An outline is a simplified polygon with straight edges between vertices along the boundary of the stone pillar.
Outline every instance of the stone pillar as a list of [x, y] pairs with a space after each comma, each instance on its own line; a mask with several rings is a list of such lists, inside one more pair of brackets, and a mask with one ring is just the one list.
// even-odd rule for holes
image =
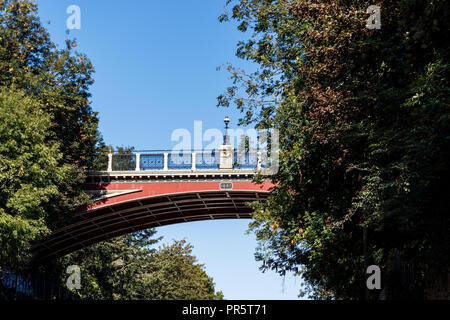
[[234, 150], [233, 146], [228, 144], [226, 145], [224, 144], [219, 147], [220, 157], [220, 161], [219, 168], [222, 169], [233, 169], [234, 151]]
[[135, 170], [136, 171], [140, 171], [140, 153], [136, 153], [135, 156], [136, 163]]
[[192, 152], [192, 159], [191, 157], [192, 161], [191, 159], [192, 163], [192, 167], [191, 170], [194, 171], [196, 170], [196, 153], [194, 152]]
[[259, 150], [257, 153], [257, 168], [255, 168], [259, 171], [261, 170], [262, 156], [262, 154]]
[[163, 171], [168, 171], [168, 153], [164, 153], [164, 164]]
[[111, 153], [109, 153], [108, 156], [108, 163], [107, 172], [112, 172], [112, 158], [113, 154]]

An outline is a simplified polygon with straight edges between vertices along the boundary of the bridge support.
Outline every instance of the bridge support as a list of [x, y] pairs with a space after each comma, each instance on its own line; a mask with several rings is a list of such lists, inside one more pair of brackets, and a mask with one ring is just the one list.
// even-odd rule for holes
[[140, 153], [136, 153], [135, 156], [136, 163], [135, 170], [136, 171], [140, 171]]
[[219, 146], [220, 156], [220, 161], [219, 168], [222, 169], [233, 169], [233, 162], [234, 148], [230, 145], [224, 145], [226, 144]]
[[166, 151], [164, 154], [164, 162], [163, 171], [168, 171], [168, 154]]
[[191, 159], [192, 165], [191, 170], [194, 171], [196, 171], [196, 153], [194, 152], [192, 152], [192, 161]]
[[112, 172], [112, 159], [113, 155], [114, 154], [110, 153], [108, 155], [108, 163], [107, 172]]

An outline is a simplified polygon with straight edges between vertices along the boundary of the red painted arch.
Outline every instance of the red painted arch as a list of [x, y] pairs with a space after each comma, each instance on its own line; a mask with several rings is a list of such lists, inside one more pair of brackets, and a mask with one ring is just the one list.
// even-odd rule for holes
[[[129, 191], [134, 190], [135, 192], [117, 196], [115, 196], [101, 200], [95, 201], [93, 206], [89, 207], [88, 210], [96, 209], [105, 206], [107, 206], [122, 202], [160, 195], [202, 191], [221, 191], [220, 185], [224, 182], [213, 182], [166, 182], [144, 183], [113, 183], [105, 185], [101, 184], [93, 184], [85, 185], [85, 189], [94, 190], [117, 191]], [[261, 191], [269, 191], [273, 184], [269, 182], [264, 182], [261, 184], [256, 184], [250, 181], [230, 181], [233, 191], [239, 190], [250, 191], [248, 190]]]
[[[92, 192], [102, 192], [104, 198], [95, 201], [93, 205], [73, 214], [66, 226], [57, 229], [34, 248], [34, 252], [37, 261], [43, 261], [55, 258], [107, 239], [132, 232], [155, 227], [177, 223], [205, 220], [250, 218], [251, 210], [246, 203], [253, 201], [259, 201], [264, 202], [274, 184], [267, 182], [256, 184], [251, 181], [235, 181], [226, 179], [221, 181], [191, 181], [131, 182], [91, 183], [84, 186], [85, 190]], [[222, 188], [224, 182], [228, 183], [226, 190]]]

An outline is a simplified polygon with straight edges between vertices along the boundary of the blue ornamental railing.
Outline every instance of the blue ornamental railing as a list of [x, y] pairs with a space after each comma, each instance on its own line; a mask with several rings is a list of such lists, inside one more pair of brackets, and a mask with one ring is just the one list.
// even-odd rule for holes
[[220, 159], [220, 155], [218, 150], [212, 150], [208, 151], [204, 151], [197, 153], [196, 154], [196, 169], [199, 170], [206, 169], [210, 170], [219, 169]]
[[164, 166], [164, 153], [146, 154], [144, 153], [140, 155], [140, 166], [141, 170], [149, 170], [151, 171], [156, 170], [163, 170]]
[[[107, 171], [161, 171], [184, 170], [217, 170], [221, 168], [221, 150], [163, 151], [156, 151], [135, 151], [124, 154], [118, 153], [110, 153], [108, 156], [108, 166]], [[233, 170], [257, 170], [268, 166], [269, 163], [261, 152], [245, 150], [247, 151], [234, 151], [233, 158]]]

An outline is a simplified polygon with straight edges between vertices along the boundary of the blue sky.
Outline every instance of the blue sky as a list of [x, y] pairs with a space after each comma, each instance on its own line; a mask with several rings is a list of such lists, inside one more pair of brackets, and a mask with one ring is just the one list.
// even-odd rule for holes
[[[87, 54], [96, 69], [95, 82], [91, 91], [94, 110], [99, 112], [100, 130], [106, 143], [116, 146], [133, 146], [139, 150], [170, 149], [177, 143], [170, 140], [172, 132], [179, 128], [185, 128], [192, 133], [195, 120], [202, 120], [203, 130], [214, 128], [222, 129], [224, 115], [231, 117], [231, 127], [235, 127], [239, 116], [235, 109], [216, 108], [216, 98], [230, 83], [226, 71], [216, 71], [216, 67], [231, 62], [239, 66], [255, 67], [243, 62], [234, 57], [237, 41], [244, 39], [245, 35], [235, 29], [235, 25], [231, 23], [219, 23], [217, 17], [223, 12], [225, 0], [175, 0], [171, 1], [133, 0], [123, 1], [89, 0], [38, 0], [39, 12], [42, 22], [51, 34], [53, 41], [63, 48], [66, 37], [77, 40], [77, 51]], [[169, 242], [173, 239], [185, 239], [194, 245], [194, 253], [215, 281], [217, 289], [222, 290], [226, 299], [297, 299], [301, 280], [288, 275], [284, 279], [273, 272], [262, 273], [258, 269], [259, 264], [254, 260], [255, 236], [245, 234], [249, 220], [225, 220], [188, 223], [157, 228], [158, 235], [164, 237], [163, 242]], [[66, 33], [67, 8], [72, 4], [81, 8], [81, 29]]]

